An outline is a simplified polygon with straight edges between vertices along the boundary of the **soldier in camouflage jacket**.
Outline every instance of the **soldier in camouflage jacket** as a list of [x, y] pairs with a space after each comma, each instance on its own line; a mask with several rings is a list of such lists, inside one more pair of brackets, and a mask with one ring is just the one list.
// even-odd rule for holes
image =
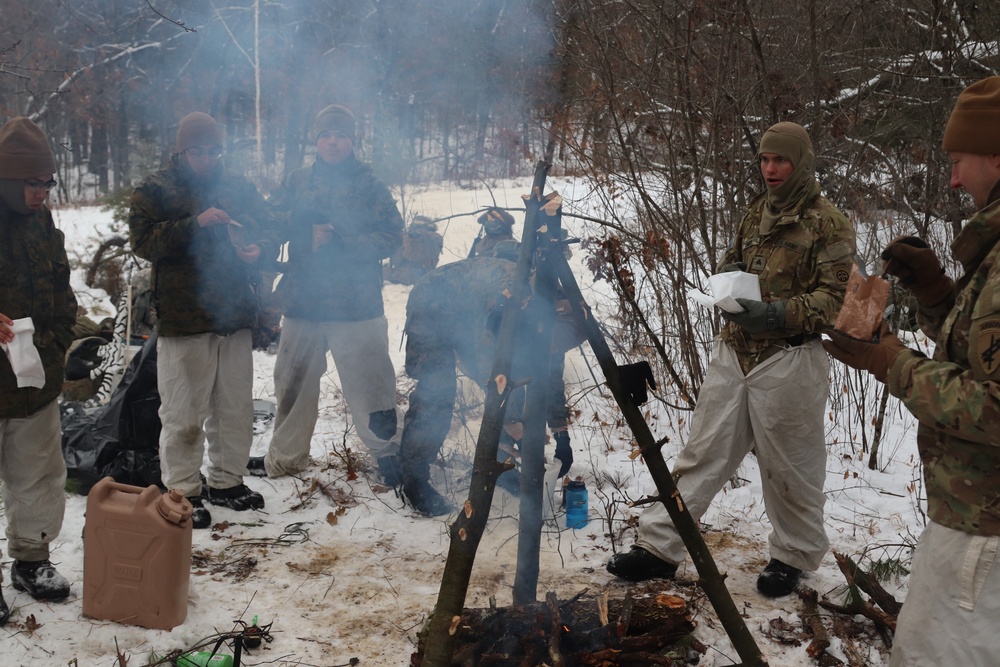
[[[828, 360], [819, 342], [820, 333], [832, 327], [843, 301], [855, 251], [855, 232], [849, 220], [822, 195], [814, 176], [812, 143], [802, 126], [784, 121], [773, 126], [762, 136], [758, 156], [767, 190], [751, 204], [738, 229], [734, 243], [721, 260], [719, 271], [744, 270], [758, 277], [762, 301], [736, 299], [746, 309], [740, 313], [722, 313], [727, 322], [714, 346], [708, 373], [700, 391], [688, 441], [675, 463], [674, 474], [688, 510], [697, 521], [752, 448], [761, 470], [764, 506], [773, 529], [769, 541], [771, 560], [757, 580], [758, 591], [772, 598], [792, 592], [803, 570], [816, 570], [829, 547], [823, 524], [826, 447], [823, 422], [828, 393]], [[687, 552], [662, 503], [655, 503], [641, 514], [638, 539], [632, 551], [616, 555], [608, 564], [608, 571], [628, 580], [672, 576]]]
[[[195, 504], [194, 527], [207, 527], [212, 519], [202, 503], [202, 492], [211, 503], [239, 510], [263, 508], [263, 498], [242, 484], [252, 439], [252, 370], [251, 331], [258, 309], [254, 289], [262, 260], [276, 257], [279, 235], [270, 222], [264, 199], [248, 180], [222, 166], [222, 130], [212, 117], [196, 111], [180, 120], [176, 150], [167, 168], [146, 178], [133, 192], [129, 220], [131, 248], [137, 255], [152, 262], [153, 298], [157, 313], [157, 366], [162, 428], [160, 439], [162, 480], [168, 488], [179, 490]], [[210, 463], [207, 473], [208, 488], [203, 490], [200, 471], [206, 438]]]
[[396, 374], [388, 352], [388, 323], [384, 313], [382, 293], [382, 261], [401, 247], [404, 224], [389, 189], [355, 156], [356, 122], [352, 113], [343, 106], [330, 105], [319, 112], [313, 126], [318, 156], [314, 163], [292, 172], [268, 202], [281, 217], [289, 247], [286, 268], [275, 293], [284, 313], [275, 371], [275, 385], [278, 402], [274, 431], [266, 456], [250, 459], [252, 473], [274, 477], [302, 472], [308, 467], [311, 441], [318, 414], [321, 380], [327, 369], [327, 352], [331, 352], [346, 402], [359, 437], [376, 460], [385, 483], [398, 484], [399, 417], [396, 406]]
[[978, 81], [961, 93], [944, 132], [943, 147], [952, 161], [951, 187], [966, 189], [978, 210], [955, 238], [950, 249], [964, 271], [957, 283], [946, 275], [934, 251], [914, 236], [895, 240], [883, 251], [887, 272], [897, 276], [919, 303], [917, 320], [923, 332], [936, 343], [932, 359], [907, 348], [884, 325], [878, 342], [857, 342], [835, 333], [826, 345], [831, 354], [854, 367], [867, 369], [918, 418], [917, 442], [926, 480], [928, 526], [921, 536], [914, 558], [907, 597], [900, 617], [890, 662], [892, 666], [995, 665], [998, 647], [995, 631], [1000, 620], [1000, 463], [1000, 75]]
[[[409, 397], [409, 406], [405, 415], [400, 454], [404, 494], [418, 512], [432, 516], [449, 513], [451, 506], [430, 484], [430, 467], [438, 455], [451, 426], [457, 387], [457, 368], [481, 387], [490, 375], [496, 352], [496, 340], [504, 310], [508, 305], [516, 268], [516, 262], [494, 257], [475, 257], [437, 267], [418, 281], [410, 293], [406, 309], [406, 372], [416, 383]], [[563, 475], [573, 461], [567, 429], [568, 419], [563, 378], [563, 352], [583, 339], [567, 313], [557, 319], [553, 333], [554, 350], [550, 372], [547, 422], [556, 440], [555, 457], [561, 460]], [[510, 445], [520, 439], [525, 397], [525, 389], [519, 388], [508, 398], [502, 442]], [[532, 373], [524, 368], [527, 350], [521, 345], [515, 351], [512, 361], [512, 377], [524, 377]], [[519, 480], [511, 471], [500, 475], [498, 484], [510, 490], [519, 488]], [[519, 340], [523, 341], [533, 327], [528, 316], [521, 316]]]
[[[0, 466], [8, 555], [14, 559], [10, 573], [14, 587], [42, 600], [60, 600], [69, 596], [69, 583], [49, 562], [49, 543], [59, 535], [64, 516], [66, 468], [61, 449], [60, 418], [56, 399], [63, 383], [65, 353], [73, 339], [77, 305], [70, 284], [70, 271], [62, 235], [44, 202], [54, 184], [55, 162], [43, 132], [29, 118], [17, 117], [0, 126], [0, 340], [4, 353], [0, 354]], [[0, 594], [0, 626], [6, 622], [9, 610]]]

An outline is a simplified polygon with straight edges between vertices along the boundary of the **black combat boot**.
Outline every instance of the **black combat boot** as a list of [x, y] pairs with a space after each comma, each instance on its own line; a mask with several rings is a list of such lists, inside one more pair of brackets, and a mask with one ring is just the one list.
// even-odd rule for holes
[[268, 477], [263, 456], [257, 457], [252, 456], [248, 458], [247, 468], [250, 475], [258, 477]]
[[209, 510], [204, 507], [203, 496], [186, 497], [193, 507], [193, 512], [191, 516], [192, 529], [203, 529], [208, 528], [211, 524], [212, 519]]
[[49, 560], [33, 561], [26, 561], [14, 560], [11, 566], [10, 574], [13, 587], [19, 591], [25, 591], [36, 600], [55, 601], [64, 599], [69, 596], [70, 586], [66, 578], [59, 574]]
[[2, 592], [0, 592], [0, 626], [5, 625], [8, 619], [10, 614], [10, 610], [2, 595]]
[[793, 592], [801, 576], [801, 571], [779, 560], [772, 558], [757, 580], [757, 588], [763, 595], [773, 598], [785, 596]]
[[378, 468], [384, 484], [390, 487], [395, 487], [400, 486], [403, 482], [402, 472], [399, 465], [398, 458], [392, 455], [377, 458]]
[[431, 517], [449, 514], [453, 509], [450, 503], [430, 485], [429, 481], [423, 480], [417, 481], [406, 479], [403, 483], [403, 494], [417, 512]]
[[250, 489], [244, 484], [240, 484], [231, 488], [219, 489], [207, 486], [206, 499], [214, 505], [227, 507], [236, 511], [256, 510], [263, 509], [265, 504], [261, 494]]
[[633, 545], [630, 551], [626, 553], [619, 553], [613, 556], [607, 564], [606, 569], [612, 574], [622, 579], [635, 582], [656, 578], [673, 578], [677, 570], [677, 565], [668, 562], [663, 560], [641, 547]]

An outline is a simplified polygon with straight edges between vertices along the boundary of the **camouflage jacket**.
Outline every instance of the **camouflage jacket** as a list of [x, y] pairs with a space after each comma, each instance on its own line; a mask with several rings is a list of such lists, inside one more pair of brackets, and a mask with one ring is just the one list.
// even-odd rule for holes
[[[277, 294], [285, 315], [315, 321], [362, 321], [383, 315], [382, 282], [382, 262], [402, 246], [404, 224], [389, 190], [373, 173], [371, 168], [352, 157], [346, 162], [332, 166], [320, 161], [292, 172], [269, 200], [269, 204], [281, 217], [285, 230], [284, 237], [289, 243], [285, 273], [277, 288]], [[312, 228], [313, 224], [330, 224], [334, 231], [334, 239], [312, 251]]]
[[[490, 376], [495, 358], [497, 341], [504, 308], [508, 306], [517, 264], [506, 259], [478, 257], [462, 260], [437, 267], [418, 281], [411, 291], [407, 302], [405, 331], [408, 338], [406, 365], [408, 369], [420, 367], [420, 360], [411, 358], [426, 349], [445, 348], [454, 350], [463, 373], [482, 387]], [[549, 388], [548, 424], [554, 428], [567, 425], [568, 413], [565, 404], [563, 377], [564, 361], [562, 354], [553, 354]], [[521, 421], [524, 405], [524, 392], [520, 391], [510, 398], [505, 421]], [[515, 351], [511, 374], [515, 378], [532, 374], [524, 368], [521, 354]], [[519, 323], [523, 330], [530, 328], [530, 324], [523, 315]]]
[[900, 399], [919, 421], [917, 443], [924, 467], [930, 519], [947, 527], [978, 535], [1000, 535], [1000, 200], [996, 200], [971, 219], [954, 240], [951, 251], [965, 269], [953, 295], [942, 308], [922, 309], [918, 318], [924, 332], [937, 343], [932, 360], [913, 350], [899, 354], [890, 371], [887, 384], [891, 393]]
[[[262, 260], [276, 257], [279, 240], [277, 230], [270, 221], [264, 200], [254, 185], [241, 175], [222, 169], [215, 177], [203, 178], [196, 176], [174, 154], [168, 168], [147, 177], [133, 192], [129, 217], [130, 239], [133, 252], [153, 263], [152, 287], [157, 316], [157, 329], [160, 336], [181, 336], [207, 333], [228, 334], [253, 325], [257, 310], [257, 300], [253, 286], [259, 279], [259, 260], [254, 266], [242, 262], [235, 252], [234, 243], [260, 246]], [[218, 225], [201, 228], [196, 217], [211, 206], [221, 209], [242, 226]]]
[[65, 354], [73, 339], [73, 329], [76, 319], [77, 304], [70, 285], [70, 269], [65, 249], [63, 233], [55, 227], [50, 211], [45, 207], [32, 215], [24, 216], [5, 210], [0, 204], [0, 312], [13, 320], [31, 316], [35, 328], [34, 341], [45, 371], [45, 385], [41, 388], [18, 388], [16, 377], [5, 354], [0, 353], [0, 419], [28, 417], [55, 399], [60, 394], [64, 373]]
[[732, 246], [724, 255], [718, 266], [739, 262], [746, 263], [748, 273], [758, 274], [762, 301], [784, 300], [786, 305], [785, 328], [752, 336], [735, 323], [727, 323], [720, 334], [722, 338], [740, 357], [745, 373], [774, 354], [783, 345], [811, 339], [832, 326], [842, 305], [855, 251], [855, 233], [852, 223], [824, 197], [817, 196], [780, 219], [769, 233], [761, 234], [761, 212], [766, 200], [762, 194], [752, 203], [743, 218]]

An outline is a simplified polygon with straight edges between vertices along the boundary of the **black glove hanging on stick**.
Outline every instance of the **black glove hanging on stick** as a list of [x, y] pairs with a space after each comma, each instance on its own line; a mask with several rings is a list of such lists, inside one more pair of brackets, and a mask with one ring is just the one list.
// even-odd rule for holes
[[554, 457], [560, 460], [561, 464], [558, 477], [562, 477], [567, 474], [574, 460], [572, 449], [570, 445], [570, 437], [567, 431], [558, 431], [553, 434], [556, 445]]
[[619, 374], [623, 388], [637, 406], [641, 406], [648, 400], [647, 385], [654, 391], [657, 387], [650, 364], [644, 360], [633, 364], [619, 365]]

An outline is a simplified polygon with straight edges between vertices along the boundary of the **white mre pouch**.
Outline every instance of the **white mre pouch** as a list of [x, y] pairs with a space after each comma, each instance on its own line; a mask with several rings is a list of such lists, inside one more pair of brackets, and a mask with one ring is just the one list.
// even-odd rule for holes
[[41, 388], [45, 386], [45, 374], [39, 353], [33, 342], [34, 325], [30, 317], [14, 319], [11, 328], [14, 334], [14, 338], [9, 344], [0, 344], [8, 358], [17, 379], [18, 388], [30, 387]]

